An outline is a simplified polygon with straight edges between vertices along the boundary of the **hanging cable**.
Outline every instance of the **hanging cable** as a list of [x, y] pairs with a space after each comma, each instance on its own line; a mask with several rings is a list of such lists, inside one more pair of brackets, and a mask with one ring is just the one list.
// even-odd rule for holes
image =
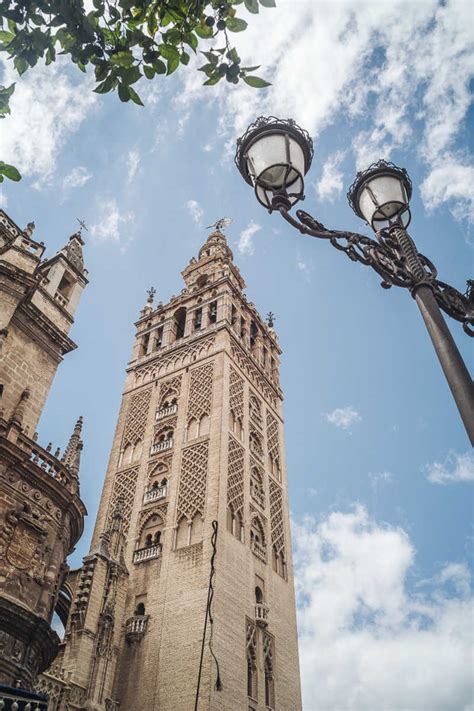
[[220, 692], [223, 687], [221, 682], [219, 664], [212, 647], [213, 629], [212, 603], [214, 594], [215, 560], [217, 549], [217, 540], [218, 524], [217, 520], [212, 520], [212, 527], [213, 531], [211, 537], [212, 553], [210, 563], [210, 572], [206, 611], [202, 641], [199, 669], [196, 693], [194, 711], [198, 711], [199, 696], [201, 681], [203, 660], [206, 637], [207, 627], [208, 621], [210, 625], [210, 632], [208, 645], [216, 666], [216, 678], [215, 689]]

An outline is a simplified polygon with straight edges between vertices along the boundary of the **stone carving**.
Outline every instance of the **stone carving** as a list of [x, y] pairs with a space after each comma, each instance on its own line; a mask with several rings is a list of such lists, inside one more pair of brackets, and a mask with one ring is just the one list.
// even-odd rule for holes
[[270, 479], [269, 483], [270, 499], [270, 518], [271, 540], [272, 545], [275, 551], [280, 554], [283, 554], [283, 558], [286, 558], [285, 553], [285, 542], [283, 516], [283, 506], [282, 491], [280, 487], [277, 483]]
[[244, 493], [244, 448], [229, 434], [228, 451], [228, 470], [227, 493], [227, 506], [235, 515], [240, 514], [243, 521]]
[[135, 394], [131, 397], [128, 409], [122, 443], [122, 450], [129, 444], [134, 445], [139, 441], [143, 439], [147, 420], [151, 395], [151, 388]]
[[276, 407], [277, 401], [279, 394], [273, 387], [266, 378], [253, 363], [251, 359], [239, 344], [233, 342], [231, 345], [231, 353], [236, 362], [248, 376], [255, 386], [267, 399], [272, 404]]
[[204, 415], [210, 415], [212, 400], [213, 376], [214, 365], [212, 361], [192, 370], [190, 380], [187, 417], [188, 424], [192, 418], [199, 422]]
[[160, 359], [152, 364], [143, 366], [136, 371], [135, 375], [137, 383], [144, 383], [149, 382], [157, 378], [161, 372], [165, 372], [171, 367], [174, 369], [191, 361], [204, 356], [208, 353], [215, 340], [215, 334], [204, 338], [200, 339], [190, 344], [185, 348], [182, 346], [176, 351], [166, 356], [160, 357]]
[[131, 515], [135, 497], [136, 485], [138, 473], [138, 466], [118, 473], [116, 476], [113, 487], [108, 512], [108, 528], [113, 514], [119, 499], [122, 499], [123, 505], [123, 532], [126, 534], [129, 528]]
[[229, 405], [230, 410], [236, 420], [243, 422], [243, 404], [244, 384], [243, 380], [232, 367], [230, 369]]
[[192, 446], [188, 447], [183, 451], [182, 458], [177, 511], [177, 521], [184, 515], [190, 522], [198, 512], [204, 517], [205, 499], [207, 478], [208, 450], [209, 445], [208, 441], [204, 441]]
[[159, 399], [159, 406], [161, 407], [164, 401], [174, 397], [178, 397], [181, 390], [181, 386], [182, 376], [178, 375], [160, 384]]

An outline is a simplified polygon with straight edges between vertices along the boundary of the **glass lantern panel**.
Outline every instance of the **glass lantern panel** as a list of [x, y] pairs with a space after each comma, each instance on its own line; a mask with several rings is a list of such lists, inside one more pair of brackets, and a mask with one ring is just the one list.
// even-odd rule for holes
[[397, 214], [400, 210], [401, 206], [406, 205], [407, 201], [403, 183], [399, 178], [388, 175], [382, 175], [371, 179], [367, 181], [359, 195], [359, 208], [362, 213], [369, 224], [375, 219], [380, 220], [390, 218]]
[[[263, 181], [270, 187], [278, 189], [282, 187], [284, 183], [288, 161], [286, 138], [284, 133], [272, 133], [261, 136], [250, 146], [247, 152], [250, 164], [250, 172]], [[297, 178], [297, 171], [304, 175], [305, 167], [303, 150], [295, 140], [289, 136], [289, 147], [290, 163], [296, 168], [287, 177], [286, 184], [291, 185]]]

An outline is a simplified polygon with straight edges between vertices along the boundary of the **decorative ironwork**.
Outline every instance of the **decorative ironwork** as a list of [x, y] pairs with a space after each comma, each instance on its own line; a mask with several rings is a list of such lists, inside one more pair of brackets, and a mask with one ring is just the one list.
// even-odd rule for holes
[[331, 230], [327, 228], [308, 213], [302, 210], [296, 210], [297, 220], [282, 207], [278, 210], [284, 219], [303, 234], [327, 240], [337, 249], [343, 252], [352, 260], [373, 268], [382, 277], [381, 286], [386, 289], [396, 286], [407, 288], [413, 295], [418, 287], [423, 284], [430, 287], [440, 308], [453, 318], [463, 324], [464, 331], [470, 336], [474, 338], [474, 307], [473, 288], [470, 280], [466, 294], [462, 294], [453, 287], [437, 279], [437, 269], [429, 259], [417, 251], [415, 244], [405, 230], [398, 226], [391, 227], [376, 233], [377, 241], [364, 235], [347, 231]]

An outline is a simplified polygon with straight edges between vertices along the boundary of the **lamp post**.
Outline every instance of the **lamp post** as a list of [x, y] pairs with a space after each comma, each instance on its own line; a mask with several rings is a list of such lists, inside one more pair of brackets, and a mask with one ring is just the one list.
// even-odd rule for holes
[[292, 120], [283, 120], [273, 117], [259, 117], [238, 141], [235, 162], [244, 180], [254, 188], [257, 199], [269, 212], [278, 211], [284, 219], [303, 234], [328, 240], [335, 248], [346, 253], [350, 259], [371, 267], [382, 277], [381, 286], [386, 289], [396, 286], [407, 288], [417, 303], [469, 437], [474, 446], [474, 387], [469, 373], [443, 317], [440, 309], [462, 323], [465, 333], [474, 337], [474, 281], [468, 281], [468, 290], [463, 294], [437, 278], [437, 270], [431, 261], [419, 252], [406, 230], [411, 218], [409, 205], [412, 192], [412, 183], [406, 171], [387, 161], [381, 160], [358, 174], [347, 195], [350, 205], [356, 214], [367, 222], [375, 232], [376, 239], [348, 231], [330, 230], [309, 214], [301, 210], [296, 210], [296, 218], [289, 212], [295, 204], [304, 198], [304, 177], [310, 168], [313, 156], [313, 145], [310, 136]]

